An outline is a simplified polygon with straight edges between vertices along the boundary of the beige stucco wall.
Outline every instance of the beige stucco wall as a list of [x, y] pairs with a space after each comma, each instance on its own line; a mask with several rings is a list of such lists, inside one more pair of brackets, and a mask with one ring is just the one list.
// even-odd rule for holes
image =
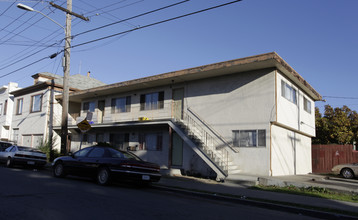
[[286, 175], [305, 174], [312, 172], [311, 151], [311, 139], [308, 137], [280, 127], [273, 125], [271, 129], [272, 129], [272, 154], [271, 152], [272, 160], [272, 176]]
[[232, 142], [232, 135], [233, 130], [245, 130], [266, 129], [266, 147], [243, 147], [237, 148], [238, 153], [229, 150], [230, 156], [238, 168], [241, 173], [265, 175], [269, 175], [270, 131], [270, 121], [275, 120], [275, 73], [271, 70], [263, 70], [261, 71], [242, 73], [234, 75], [226, 76], [188, 83], [186, 93], [186, 97], [185, 105], [194, 111], [229, 142]]

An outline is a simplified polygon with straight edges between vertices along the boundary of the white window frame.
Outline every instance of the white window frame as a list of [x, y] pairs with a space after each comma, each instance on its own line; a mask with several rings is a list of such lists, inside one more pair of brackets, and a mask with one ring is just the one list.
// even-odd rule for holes
[[249, 129], [247, 130], [234, 130], [232, 131], [233, 137], [233, 145], [236, 147], [266, 147], [266, 130], [264, 129]]
[[297, 90], [283, 80], [281, 82], [281, 93], [282, 97], [286, 98], [288, 100], [293, 103], [297, 105]]
[[310, 100], [308, 100], [305, 96], [304, 99], [304, 109], [307, 113], [311, 114], [312, 112], [312, 105]]
[[39, 94], [31, 96], [31, 107], [30, 112], [33, 113], [37, 112], [41, 112], [42, 106], [42, 99], [43, 95], [42, 94]]
[[23, 98], [19, 98], [18, 100], [17, 98], [16, 111], [16, 115], [21, 115], [22, 114], [23, 106]]

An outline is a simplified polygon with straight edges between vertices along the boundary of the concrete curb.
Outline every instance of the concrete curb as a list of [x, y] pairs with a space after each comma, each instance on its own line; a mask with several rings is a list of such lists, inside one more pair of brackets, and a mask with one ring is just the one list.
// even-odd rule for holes
[[181, 189], [164, 185], [157, 183], [153, 183], [152, 187], [159, 190], [163, 190], [193, 196], [210, 199], [230, 202], [238, 204], [243, 205], [253, 206], [268, 209], [272, 209], [284, 212], [294, 213], [298, 215], [308, 216], [317, 218], [328, 219], [345, 219], [350, 220], [357, 219], [358, 217], [356, 216], [345, 215], [332, 212], [327, 212], [316, 210], [314, 209], [318, 209], [322, 207], [311, 206], [307, 205], [307, 207], [311, 207], [312, 209], [307, 208], [295, 207], [295, 205], [300, 206], [300, 204], [290, 203], [290, 205], [279, 204], [280, 202], [272, 200], [262, 201], [255, 200], [255, 198], [248, 198], [244, 196], [239, 197], [234, 195], [231, 196], [227, 195], [223, 195], [211, 192], [207, 192], [203, 191], [199, 192], [194, 190], [188, 189]]

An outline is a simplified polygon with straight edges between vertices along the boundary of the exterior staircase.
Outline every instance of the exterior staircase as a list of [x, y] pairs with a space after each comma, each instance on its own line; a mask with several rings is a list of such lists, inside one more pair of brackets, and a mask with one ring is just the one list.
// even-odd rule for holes
[[175, 131], [212, 169], [216, 172], [218, 181], [224, 180], [227, 176], [231, 174], [235, 174], [240, 172], [239, 168], [234, 164], [229, 152], [229, 149], [236, 153], [238, 153], [221, 135], [212, 128], [203, 120], [195, 113], [191, 109], [187, 109], [184, 113], [182, 119], [174, 119], [169, 124]]

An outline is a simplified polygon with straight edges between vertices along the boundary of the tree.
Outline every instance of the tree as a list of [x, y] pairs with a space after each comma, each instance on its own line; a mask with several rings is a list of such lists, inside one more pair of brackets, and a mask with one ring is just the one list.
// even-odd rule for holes
[[356, 111], [353, 111], [346, 106], [339, 108], [338, 107], [333, 109], [330, 105], [326, 105], [323, 118], [318, 108], [315, 109], [316, 123], [316, 137], [311, 141], [315, 144], [352, 144], [358, 137], [358, 115]]

